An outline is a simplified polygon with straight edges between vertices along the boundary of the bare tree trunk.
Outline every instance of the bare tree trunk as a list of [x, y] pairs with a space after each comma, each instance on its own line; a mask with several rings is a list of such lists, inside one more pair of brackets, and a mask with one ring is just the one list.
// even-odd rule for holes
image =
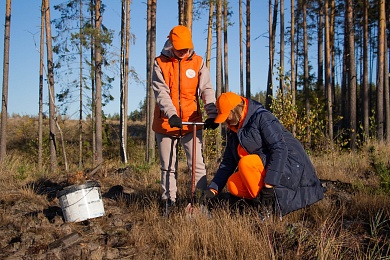
[[44, 0], [42, 0], [41, 5], [41, 17], [40, 40], [40, 53], [39, 76], [39, 103], [38, 126], [38, 171], [42, 173], [43, 163], [43, 84], [44, 80], [43, 76], [44, 72], [44, 40], [45, 32], [44, 34], [45, 28], [45, 4]]
[[268, 76], [267, 82], [266, 101], [266, 109], [270, 109], [273, 92], [272, 74], [273, 68], [273, 51], [272, 40], [273, 36], [272, 23], [271, 24], [272, 18], [272, 0], [269, 0], [268, 4], [269, 8], [268, 16], [269, 18], [269, 57]]
[[224, 86], [225, 92], [229, 92], [228, 67], [228, 1], [226, 0], [224, 0], [223, 7], [223, 13], [224, 27], [223, 25], [224, 31], [224, 80]]
[[279, 73], [281, 73], [282, 77], [280, 77], [279, 86], [282, 91], [281, 93], [284, 93], [285, 89], [284, 88], [284, 78], [285, 74], [284, 63], [284, 0], [280, 0], [280, 68], [281, 68]]
[[242, 1], [243, 0], [239, 0], [239, 47], [240, 65], [240, 73], [239, 71], [240, 77], [240, 95], [243, 96], [244, 96], [244, 91], [243, 72], [243, 31], [242, 27], [243, 21]]
[[[272, 5], [271, 0], [269, 0], [269, 63], [268, 74], [267, 87], [266, 104], [266, 108], [270, 109], [271, 102], [273, 94], [273, 82], [272, 78], [274, 62], [274, 52], [275, 48], [276, 30], [277, 16], [278, 4], [278, 0], [275, 0], [274, 3], [273, 12], [273, 16], [272, 13]], [[272, 19], [272, 23], [271, 25], [271, 21]]]
[[378, 61], [377, 84], [377, 123], [378, 127], [377, 132], [378, 141], [384, 141], [384, 106], [383, 102], [384, 88], [384, 79], [383, 81], [384, 73], [384, 56], [385, 22], [385, 0], [379, 0], [379, 4], [378, 9], [379, 7], [378, 36]]
[[352, 0], [346, 0], [346, 9], [348, 40], [349, 73], [348, 81], [349, 89], [349, 95], [350, 127], [351, 131], [350, 136], [350, 146], [351, 150], [356, 150], [356, 130], [357, 124], [356, 115], [357, 117], [356, 110], [356, 76], [355, 53], [354, 46], [355, 42], [354, 38], [353, 9], [353, 4]]
[[335, 48], [335, 0], [330, 0], [330, 6], [331, 10], [330, 15], [330, 34], [331, 54], [331, 79], [332, 99], [332, 103], [335, 104], [335, 92], [336, 87], [335, 78], [335, 66], [336, 68], [335, 61], [335, 55], [336, 57]]
[[[318, 26], [318, 56], [318, 73], [317, 71], [318, 77], [317, 84], [317, 88], [321, 94], [324, 90], [323, 88], [324, 68], [323, 49], [324, 51], [323, 43], [324, 43], [323, 39], [324, 25], [324, 16], [323, 18], [324, 11], [324, 7], [321, 1], [319, 1], [319, 5]], [[328, 6], [328, 0], [325, 0], [325, 5]], [[327, 88], [325, 88], [325, 94], [327, 94]], [[325, 13], [329, 10], [325, 9]], [[325, 30], [328, 29], [329, 31], [329, 28], [325, 28]], [[329, 26], [329, 21], [328, 24]]]
[[325, 5], [324, 9], [325, 17], [325, 68], [325, 84], [327, 104], [328, 120], [328, 137], [329, 141], [330, 149], [333, 150], [333, 115], [332, 92], [332, 88], [330, 80], [331, 75], [330, 58], [330, 40], [329, 17], [329, 9], [328, 0], [325, 0]]
[[385, 32], [384, 39], [385, 37], [384, 42], [385, 43], [384, 50], [384, 96], [385, 116], [385, 130], [384, 128], [385, 134], [385, 140], [388, 141], [390, 137], [390, 99], [389, 80], [389, 76], [388, 57], [387, 52], [388, 48], [387, 41], [387, 35]]
[[185, 6], [185, 0], [178, 0], [178, 24], [181, 25], [185, 25], [185, 12], [184, 14]]
[[347, 52], [348, 47], [347, 26], [347, 21], [345, 18], [344, 25], [344, 35], [343, 46], [344, 50], [342, 59], [343, 61], [342, 69], [341, 90], [341, 114], [343, 118], [342, 128], [347, 129], [349, 128], [349, 115], [350, 117], [349, 108], [349, 101], [347, 97], [348, 95], [348, 83], [347, 79], [348, 75], [348, 70], [347, 68], [349, 67], [347, 55], [348, 55], [348, 50]]
[[52, 48], [51, 23], [50, 25], [51, 20], [50, 15], [50, 0], [45, 0], [45, 22], [46, 34], [47, 56], [48, 79], [49, 87], [49, 116], [50, 134], [49, 138], [50, 146], [50, 169], [51, 173], [56, 173], [57, 169], [56, 140], [56, 116], [54, 80], [54, 72]]
[[305, 103], [305, 108], [308, 126], [307, 129], [307, 145], [310, 146], [311, 142], [310, 120], [310, 98], [309, 79], [309, 75], [308, 54], [308, 45], [307, 24], [307, 0], [303, 0], [302, 2], [303, 20], [303, 38], [304, 60], [304, 81]]
[[[385, 71], [384, 67], [388, 65], [385, 62], [385, 55], [386, 23], [385, 4], [385, 0], [379, 0], [379, 4], [378, 9], [379, 7], [378, 36], [379, 39], [378, 44], [378, 63], [377, 86], [377, 97], [378, 125], [378, 140], [382, 142], [385, 138], [385, 120], [386, 110], [387, 104], [384, 104], [384, 100], [389, 98], [383, 98], [384, 95], [387, 94], [385, 90], [385, 81], [384, 77], [385, 75]], [[385, 76], [388, 77], [388, 75]]]
[[[293, 107], [295, 107], [296, 101], [296, 90], [295, 69], [295, 43], [294, 39], [295, 35], [295, 0], [291, 0], [291, 28], [290, 32], [291, 36], [291, 50], [290, 48], [291, 54], [291, 85], [292, 103]], [[295, 137], [296, 127], [296, 123], [294, 122], [292, 129], [292, 133]]]
[[95, 28], [96, 32], [95, 45], [95, 65], [96, 87], [96, 103], [95, 105], [96, 109], [95, 113], [96, 113], [95, 123], [96, 127], [96, 162], [95, 166], [99, 166], [103, 161], [103, 157], [102, 152], [103, 148], [102, 137], [102, 64], [101, 49], [102, 49], [100, 36], [101, 34], [101, 30], [102, 16], [100, 11], [101, 9], [101, 0], [95, 0]]
[[190, 29], [191, 32], [192, 30], [192, 26], [193, 16], [192, 18], [193, 10], [193, 0], [186, 0], [185, 3], [185, 26]]
[[4, 161], [6, 156], [7, 134], [7, 118], [8, 96], [8, 89], [9, 67], [9, 60], [10, 38], [11, 12], [11, 0], [6, 0], [5, 28], [4, 33], [4, 46], [3, 69], [3, 77], [2, 96], [2, 100], [1, 123], [1, 130], [0, 161]]
[[368, 33], [368, 14], [369, 0], [364, 0], [364, 13], [363, 32], [364, 36], [363, 37], [363, 80], [362, 84], [363, 98], [362, 103], [363, 101], [363, 127], [365, 140], [367, 141], [368, 138], [370, 133], [369, 132], [369, 111], [370, 97], [369, 93], [368, 72], [368, 42], [369, 38]]
[[[222, 26], [221, 27], [222, 19], [222, 0], [217, 0], [216, 5], [216, 28], [217, 40], [216, 61], [216, 96], [218, 97], [221, 95], [223, 82], [222, 81], [222, 34], [221, 30]], [[218, 129], [218, 133], [216, 135], [216, 149], [217, 151], [221, 151], [220, 145], [221, 143], [221, 125]]]
[[155, 108], [155, 99], [153, 95], [152, 84], [152, 74], [154, 63], [156, 48], [156, 10], [157, 0], [148, 0], [148, 4], [147, 39], [147, 77], [148, 81], [147, 86], [147, 122], [146, 126], [147, 130], [147, 157], [146, 159], [148, 163], [154, 162], [155, 158], [155, 134], [152, 128], [153, 115]]
[[120, 105], [120, 130], [121, 128], [120, 137], [121, 142], [120, 147], [120, 153], [122, 163], [127, 163], [127, 132], [128, 122], [127, 118], [128, 104], [128, 73], [129, 53], [130, 13], [130, 0], [122, 0], [121, 28], [121, 65], [120, 86], [121, 90]]
[[210, 69], [211, 52], [212, 42], [213, 21], [214, 6], [214, 2], [215, 1], [211, 0], [209, 2], [209, 9], [208, 28], [207, 44], [206, 59], [206, 67]]
[[221, 75], [222, 69], [222, 34], [221, 30], [222, 26], [221, 27], [222, 19], [222, 0], [216, 0], [216, 33], [217, 37], [216, 62], [216, 94], [218, 98], [221, 94], [222, 92], [222, 82], [223, 84], [222, 77], [222, 73]]
[[[96, 163], [97, 154], [96, 149], [96, 123], [95, 125], [96, 119], [96, 85], [95, 87], [96, 78], [95, 67], [96, 69], [95, 62], [95, 42], [96, 38], [93, 34], [90, 40], [91, 48], [90, 52], [91, 68], [91, 95], [92, 99], [91, 104], [91, 115], [92, 137], [92, 149], [93, 157], [92, 159], [94, 166]], [[94, 6], [94, 0], [90, 0], [90, 21], [93, 28], [95, 28], [96, 25], [96, 21], [94, 17], [95, 13], [93, 6]]]
[[248, 98], [251, 98], [251, 92], [250, 73], [250, 0], [247, 0], [246, 5], [246, 95], [244, 95]]
[[80, 0], [79, 12], [80, 18], [79, 17], [80, 22], [80, 26], [79, 31], [80, 35], [79, 50], [79, 67], [80, 65], [79, 72], [79, 124], [79, 168], [81, 169], [83, 166], [83, 46], [82, 42], [84, 41], [83, 32], [82, 34], [83, 22], [83, 2], [84, 1]]

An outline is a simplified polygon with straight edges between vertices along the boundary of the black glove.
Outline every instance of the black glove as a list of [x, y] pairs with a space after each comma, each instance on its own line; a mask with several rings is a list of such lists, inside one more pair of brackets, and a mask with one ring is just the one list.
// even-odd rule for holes
[[207, 200], [212, 199], [217, 196], [218, 193], [219, 192], [213, 189], [207, 189], [203, 191], [203, 198]]
[[178, 115], [174, 115], [169, 118], [168, 122], [171, 128], [176, 127], [181, 129], [182, 127], [182, 119], [177, 116]]
[[209, 118], [205, 120], [204, 125], [204, 129], [210, 129], [214, 130], [214, 129], [218, 128], [219, 124], [214, 122], [215, 118]]
[[266, 207], [271, 207], [274, 205], [275, 199], [274, 188], [269, 188], [263, 187], [260, 192], [258, 196], [259, 201], [261, 206]]

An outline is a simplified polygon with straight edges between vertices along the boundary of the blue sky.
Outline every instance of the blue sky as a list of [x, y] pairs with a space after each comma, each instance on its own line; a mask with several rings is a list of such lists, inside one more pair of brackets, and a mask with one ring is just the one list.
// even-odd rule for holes
[[[30, 1], [12, 1], [10, 60], [8, 110], [8, 114], [30, 115], [34, 116], [38, 114], [38, 96], [39, 54], [38, 49], [35, 44], [39, 44], [40, 16], [40, 1], [28, 0]], [[251, 1], [251, 89], [253, 93], [265, 90], [267, 81], [268, 57], [268, 1]], [[146, 1], [133, 0], [131, 7], [131, 33], [135, 35], [136, 41], [130, 48], [130, 66], [134, 68], [141, 80], [145, 80], [146, 54], [145, 44], [146, 32]], [[239, 93], [239, 24], [238, 1], [229, 1], [234, 13], [230, 21], [234, 24], [229, 29], [228, 43], [229, 47], [229, 82], [230, 90]], [[166, 0], [157, 2], [157, 31], [156, 54], [159, 54], [171, 28], [177, 25], [177, 0]], [[109, 28], [115, 30], [115, 37], [113, 51], [119, 53], [120, 8], [121, 0], [102, 0], [106, 7], [103, 19], [103, 23]], [[207, 10], [199, 21], [193, 21], [193, 39], [196, 52], [204, 58], [206, 47]], [[129, 85], [129, 112], [139, 108], [139, 103], [145, 98], [146, 92], [145, 86], [131, 81]], [[111, 93], [116, 99], [103, 108], [106, 114], [111, 114], [119, 113], [119, 71], [112, 72], [117, 75]], [[5, 0], [0, 6], [0, 16], [2, 20], [0, 46], [3, 47]], [[215, 59], [213, 59], [210, 67], [211, 77], [215, 87]], [[68, 115], [77, 117], [77, 104], [68, 110]], [[63, 2], [62, 0], [51, 0], [51, 6]], [[58, 13], [52, 9], [51, 14], [52, 18], [58, 17]], [[289, 70], [288, 58], [285, 58], [286, 70]], [[44, 89], [45, 101], [47, 101], [47, 85]], [[3, 58], [0, 65], [1, 76], [2, 76]], [[285, 26], [289, 26], [289, 20], [285, 18]], [[55, 89], [59, 90], [57, 81]], [[245, 20], [245, 5], [243, 14]], [[49, 110], [46, 105], [44, 111]], [[214, 51], [211, 57], [215, 57]], [[287, 49], [286, 57], [289, 56]]]

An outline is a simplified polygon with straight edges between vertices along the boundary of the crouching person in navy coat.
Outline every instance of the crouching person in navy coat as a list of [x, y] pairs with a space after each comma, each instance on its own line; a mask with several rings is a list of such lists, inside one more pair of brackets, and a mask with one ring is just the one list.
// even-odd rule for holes
[[248, 99], [231, 92], [221, 94], [217, 101], [218, 115], [214, 122], [219, 123], [226, 122], [229, 129], [228, 138], [222, 161], [211, 183], [205, 193], [205, 198], [211, 198], [217, 195], [227, 184], [228, 192], [237, 197], [252, 200], [263, 209], [267, 209], [282, 216], [312, 204], [322, 199], [324, 195], [322, 186], [316, 174], [313, 164], [299, 141], [288, 131], [284, 127], [272, 113], [264, 108], [263, 105], [253, 100]]

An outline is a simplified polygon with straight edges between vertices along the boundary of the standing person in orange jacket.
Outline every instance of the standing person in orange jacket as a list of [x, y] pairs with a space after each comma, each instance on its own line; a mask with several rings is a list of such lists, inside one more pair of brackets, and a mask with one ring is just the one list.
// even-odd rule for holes
[[303, 208], [316, 202], [323, 198], [323, 188], [317, 176], [314, 167], [300, 142], [288, 131], [284, 127], [272, 113], [264, 108], [263, 105], [253, 100], [242, 97], [231, 92], [221, 94], [216, 101], [218, 115], [214, 121], [216, 123], [226, 122], [229, 130], [226, 148], [220, 165], [209, 187], [204, 193], [206, 198], [213, 198], [227, 185], [228, 191], [236, 197], [252, 200], [264, 210], [263, 214], [277, 213], [281, 216], [298, 209]]
[[[195, 53], [190, 30], [186, 27], [180, 25], [172, 28], [160, 56], [155, 59], [152, 82], [157, 105], [155, 108], [152, 128], [155, 132], [160, 156], [162, 196], [165, 208], [164, 214], [168, 214], [176, 202], [177, 184], [177, 149], [180, 141], [186, 153], [188, 168], [192, 169], [193, 128], [187, 125], [182, 125], [182, 122], [203, 122], [198, 98], [202, 98], [208, 118], [205, 122], [204, 128], [216, 129], [219, 124], [213, 122], [217, 114], [215, 103], [216, 97], [211, 83], [209, 71], [202, 58]], [[196, 188], [203, 190], [207, 188], [206, 170], [202, 153], [202, 127], [198, 126], [196, 134], [196, 169], [195, 176]]]

